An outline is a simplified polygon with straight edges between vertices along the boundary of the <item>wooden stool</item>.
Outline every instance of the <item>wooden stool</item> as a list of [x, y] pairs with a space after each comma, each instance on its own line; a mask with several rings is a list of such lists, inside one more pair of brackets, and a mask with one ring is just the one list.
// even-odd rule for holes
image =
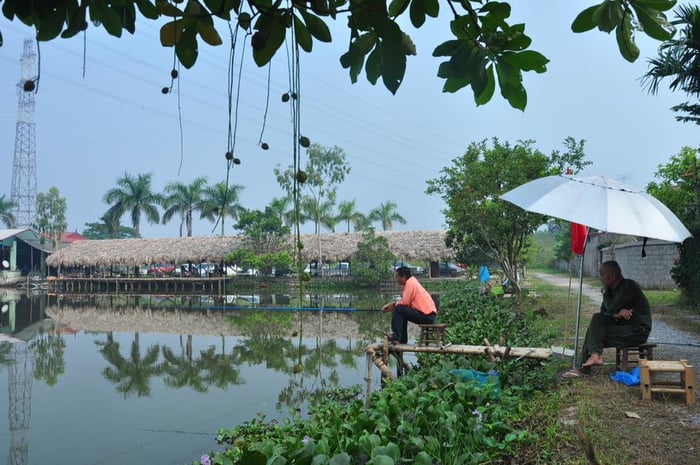
[[[687, 362], [689, 361], [683, 359], [679, 361], [656, 361], [640, 360], [640, 382], [642, 389], [642, 399], [651, 401], [653, 392], [685, 394], [686, 405], [696, 405], [695, 382], [695, 374], [694, 367]], [[665, 373], [677, 373], [681, 376], [679, 380], [659, 379], [654, 379], [654, 375]]]
[[639, 364], [641, 359], [653, 360], [653, 348], [657, 346], [657, 344], [649, 343], [645, 343], [638, 346], [622, 347], [616, 347], [616, 366], [619, 371], [627, 371], [629, 364]]
[[417, 326], [419, 326], [421, 331], [418, 341], [418, 346], [427, 346], [433, 344], [438, 346], [443, 345], [443, 338], [444, 334], [447, 324], [421, 324]]

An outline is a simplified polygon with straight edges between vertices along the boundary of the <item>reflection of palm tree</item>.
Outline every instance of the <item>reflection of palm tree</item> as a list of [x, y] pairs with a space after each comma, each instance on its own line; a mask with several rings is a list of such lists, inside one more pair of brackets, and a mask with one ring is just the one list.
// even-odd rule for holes
[[181, 351], [179, 356], [174, 353], [169, 347], [164, 346], [162, 351], [165, 361], [164, 370], [166, 374], [164, 381], [167, 386], [175, 388], [189, 387], [200, 393], [206, 392], [208, 389], [201, 375], [200, 362], [193, 359], [192, 346], [192, 335], [187, 335], [187, 341], [184, 346], [182, 342], [182, 336], [180, 336], [180, 341]]
[[60, 335], [50, 335], [46, 334], [31, 343], [35, 354], [33, 371], [34, 377], [37, 381], [44, 380], [48, 386], [54, 386], [58, 381], [59, 376], [65, 372], [64, 350], [67, 345]]
[[104, 357], [112, 366], [103, 369], [103, 377], [117, 385], [117, 391], [124, 394], [125, 398], [134, 391], [139, 397], [150, 396], [150, 378], [160, 374], [162, 370], [161, 364], [157, 363], [161, 347], [157, 345], [148, 347], [145, 356], [141, 358], [141, 352], [138, 332], [135, 333], [131, 348], [131, 353], [128, 359], [122, 356], [120, 352], [119, 342], [114, 341], [112, 331], [107, 334], [107, 342], [100, 351]]
[[231, 385], [240, 385], [244, 382], [240, 377], [240, 371], [234, 367], [234, 357], [230, 355], [225, 355], [222, 344], [222, 353], [216, 353], [216, 349], [213, 345], [205, 351], [200, 352], [201, 363], [200, 364], [205, 373], [203, 377], [204, 381], [220, 389], [224, 389]]

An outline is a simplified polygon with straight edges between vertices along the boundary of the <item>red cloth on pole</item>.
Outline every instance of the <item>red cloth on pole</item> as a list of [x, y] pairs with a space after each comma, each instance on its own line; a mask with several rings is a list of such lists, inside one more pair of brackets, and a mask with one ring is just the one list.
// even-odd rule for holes
[[574, 254], [583, 255], [588, 231], [586, 226], [576, 223], [571, 223], [571, 250]]

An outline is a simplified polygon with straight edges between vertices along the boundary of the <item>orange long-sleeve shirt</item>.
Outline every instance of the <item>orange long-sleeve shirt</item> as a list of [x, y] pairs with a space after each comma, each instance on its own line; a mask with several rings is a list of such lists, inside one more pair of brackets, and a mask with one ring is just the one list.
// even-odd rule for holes
[[396, 304], [399, 305], [408, 306], [427, 315], [432, 313], [436, 313], [437, 311], [435, 304], [431, 296], [421, 285], [415, 277], [411, 276], [405, 283], [401, 298]]

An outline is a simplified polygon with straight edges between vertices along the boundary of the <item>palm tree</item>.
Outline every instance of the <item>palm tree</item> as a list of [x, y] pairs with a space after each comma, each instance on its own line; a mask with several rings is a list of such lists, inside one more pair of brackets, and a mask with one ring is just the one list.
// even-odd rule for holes
[[112, 205], [107, 213], [111, 217], [121, 218], [124, 213], [130, 213], [133, 227], [137, 237], [140, 237], [140, 223], [142, 214], [145, 214], [147, 220], [152, 224], [159, 223], [160, 218], [158, 206], [162, 204], [162, 197], [158, 194], [153, 193], [151, 185], [152, 177], [151, 173], [137, 175], [135, 178], [127, 173], [123, 177], [117, 180], [118, 187], [112, 189], [107, 192], [103, 199], [106, 204]]
[[359, 219], [358, 215], [362, 215], [356, 209], [356, 199], [351, 201], [345, 201], [341, 202], [338, 206], [338, 214], [336, 218], [339, 221], [344, 221], [346, 224], [348, 234], [350, 231], [351, 223], [353, 223]]
[[288, 195], [281, 198], [273, 198], [269, 205], [270, 210], [276, 214], [280, 219], [283, 225], [291, 227], [294, 223], [294, 209], [292, 203], [292, 197]]
[[220, 220], [221, 226], [221, 235], [223, 238], [225, 231], [224, 225], [226, 217], [230, 217], [233, 221], [237, 220], [243, 209], [239, 202], [239, 193], [243, 190], [243, 186], [234, 184], [229, 186], [224, 182], [220, 182], [204, 190], [204, 198], [201, 209], [201, 217], [216, 223]]
[[302, 199], [302, 203], [301, 207], [302, 213], [300, 218], [301, 222], [310, 221], [314, 221], [314, 233], [320, 235], [321, 225], [333, 233], [337, 222], [336, 218], [333, 214], [333, 208], [335, 204], [335, 199], [332, 198], [318, 204], [312, 196], [307, 196]]
[[0, 221], [4, 223], [8, 228], [14, 228], [16, 221], [13, 211], [18, 207], [15, 201], [9, 200], [5, 200], [5, 194], [0, 197]]
[[179, 228], [179, 234], [182, 238], [182, 232], [183, 222], [187, 229], [187, 237], [191, 237], [193, 232], [193, 213], [198, 210], [201, 210], [204, 204], [203, 199], [203, 193], [206, 188], [207, 179], [203, 177], [198, 177], [192, 183], [188, 185], [178, 182], [169, 183], [165, 186], [164, 190], [168, 195], [164, 198], [163, 205], [165, 209], [162, 219], [164, 225], [178, 212], [181, 216], [181, 220]]
[[[672, 24], [679, 27], [680, 31], [678, 38], [665, 41], [659, 48], [659, 57], [649, 60], [650, 68], [642, 78], [643, 84], [647, 86], [649, 93], [656, 94], [661, 81], [665, 78], [672, 78], [669, 87], [672, 91], [680, 90], [691, 96], [700, 97], [700, 6], [694, 5], [692, 6], [680, 6], [676, 12], [677, 19]], [[700, 104], [686, 102], [673, 107], [672, 110], [687, 114], [683, 116], [676, 116], [677, 121], [700, 123]]]
[[398, 222], [402, 224], [406, 224], [406, 220], [397, 212], [397, 204], [390, 200], [385, 203], [380, 203], [379, 207], [372, 210], [369, 215], [369, 220], [380, 222], [384, 231], [392, 231], [393, 222]]

